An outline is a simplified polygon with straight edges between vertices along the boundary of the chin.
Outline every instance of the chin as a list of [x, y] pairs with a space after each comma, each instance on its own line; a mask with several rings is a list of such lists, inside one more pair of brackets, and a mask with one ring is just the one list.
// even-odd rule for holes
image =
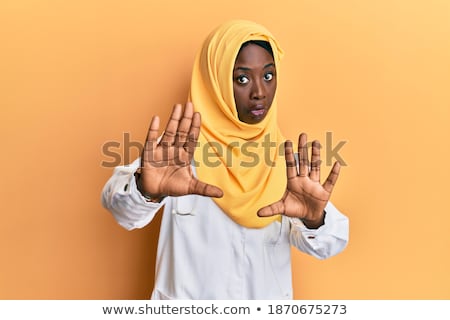
[[261, 122], [266, 118], [267, 114], [267, 113], [262, 114], [264, 115], [259, 116], [255, 116], [250, 114], [245, 116], [246, 117], [239, 117], [239, 120], [247, 124], [257, 124]]
[[251, 117], [247, 117], [243, 118], [244, 117], [239, 117], [239, 120], [244, 123], [252, 125], [253, 124], [257, 124], [264, 120], [264, 118], [260, 118], [256, 119]]

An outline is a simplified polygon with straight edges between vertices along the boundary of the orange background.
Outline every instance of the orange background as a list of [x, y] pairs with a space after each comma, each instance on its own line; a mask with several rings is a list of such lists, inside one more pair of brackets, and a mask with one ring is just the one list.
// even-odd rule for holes
[[[446, 0], [411, 1], [407, 0], [352, 1], [346, 0], [239, 1], [115, 1], [111, 0], [59, 1], [6, 0], [0, 3], [0, 58], [1, 148], [0, 299], [147, 299], [151, 294], [159, 218], [143, 229], [129, 232], [121, 228], [100, 203], [100, 191], [113, 170], [101, 163], [113, 161], [101, 149], [110, 141], [122, 143], [126, 132], [132, 141], [142, 142], [152, 114], [159, 114], [165, 122], [173, 103], [185, 101], [193, 58], [207, 33], [220, 22], [232, 18], [252, 19], [268, 27], [278, 39], [286, 52], [279, 79], [280, 123], [287, 137], [295, 139], [302, 130], [325, 143], [326, 132], [332, 132], [332, 145], [347, 141], [338, 153], [346, 162], [332, 197], [334, 204], [350, 217], [351, 225], [350, 243], [342, 254], [322, 262], [293, 250], [295, 299], [450, 299], [450, 213], [448, 201], [450, 174], [448, 162], [450, 157], [450, 2]], [[131, 152], [118, 148], [122, 161], [129, 162], [137, 156], [137, 147], [132, 147]]]

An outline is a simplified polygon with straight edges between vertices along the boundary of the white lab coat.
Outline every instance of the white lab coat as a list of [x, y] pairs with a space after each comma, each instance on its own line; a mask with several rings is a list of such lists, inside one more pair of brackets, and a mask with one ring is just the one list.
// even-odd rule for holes
[[283, 216], [281, 222], [276, 221], [262, 229], [253, 229], [240, 226], [230, 219], [215, 203], [211, 198], [194, 195], [166, 198], [160, 203], [147, 202], [137, 189], [134, 176], [140, 160], [138, 159], [130, 165], [116, 167], [112, 176], [105, 185], [102, 194], [102, 203], [113, 215], [120, 225], [129, 230], [143, 227], [150, 223], [159, 209], [164, 205], [164, 210], [160, 228], [156, 266], [155, 284], [151, 299], [267, 299], [276, 300], [293, 298], [291, 262], [291, 245], [304, 252], [320, 259], [324, 259], [337, 254], [346, 247], [348, 239], [348, 219], [329, 202], [326, 207], [325, 224], [317, 229], [312, 230], [305, 227], [301, 220]]

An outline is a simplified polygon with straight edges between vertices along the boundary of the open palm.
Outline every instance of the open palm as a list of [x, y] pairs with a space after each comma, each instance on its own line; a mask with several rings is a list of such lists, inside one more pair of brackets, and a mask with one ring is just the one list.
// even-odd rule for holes
[[223, 194], [222, 190], [215, 186], [203, 182], [197, 179], [193, 174], [191, 167], [191, 162], [196, 147], [199, 134], [201, 121], [200, 114], [193, 111], [193, 107], [192, 103], [187, 103], [183, 113], [183, 107], [179, 104], [175, 105], [168, 123], [164, 132], [160, 140], [158, 142], [160, 121], [158, 116], [153, 117], [150, 126], [143, 151], [141, 157], [141, 166], [138, 170], [138, 187], [142, 194], [153, 199], [160, 199], [165, 196], [179, 196], [191, 194], [196, 194], [213, 197], [221, 197]]
[[328, 201], [339, 174], [340, 168], [340, 164], [335, 162], [329, 175], [324, 183], [320, 185], [320, 145], [318, 141], [312, 141], [312, 148], [311, 161], [308, 160], [307, 136], [303, 132], [299, 137], [298, 148], [299, 161], [298, 168], [294, 155], [291, 141], [286, 141], [285, 146], [285, 156], [287, 172], [287, 185], [285, 193], [280, 200], [260, 209], [257, 214], [262, 217], [271, 216], [277, 214], [282, 214], [291, 217], [296, 217], [302, 219], [308, 227], [315, 228], [323, 224], [324, 214], [324, 209]]

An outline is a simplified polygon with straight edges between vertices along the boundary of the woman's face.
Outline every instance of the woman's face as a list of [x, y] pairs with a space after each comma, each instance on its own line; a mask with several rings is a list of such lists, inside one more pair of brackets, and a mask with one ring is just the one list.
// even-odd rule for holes
[[237, 109], [239, 120], [248, 124], [256, 124], [262, 121], [266, 116], [272, 104], [276, 89], [277, 84], [275, 63], [273, 58], [267, 50], [258, 45], [250, 43], [241, 50], [236, 59], [233, 74], [233, 85], [235, 102]]

